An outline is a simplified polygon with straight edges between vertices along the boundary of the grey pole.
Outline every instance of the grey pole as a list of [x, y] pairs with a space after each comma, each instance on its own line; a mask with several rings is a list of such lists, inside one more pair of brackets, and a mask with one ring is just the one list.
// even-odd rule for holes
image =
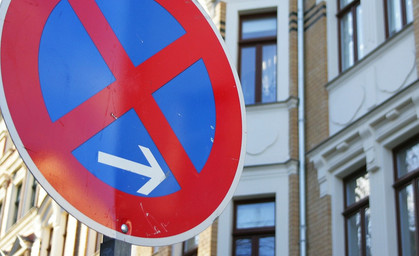
[[130, 256], [131, 254], [131, 244], [126, 242], [107, 237], [108, 236], [103, 236], [103, 242], [101, 243], [100, 250], [100, 256]]

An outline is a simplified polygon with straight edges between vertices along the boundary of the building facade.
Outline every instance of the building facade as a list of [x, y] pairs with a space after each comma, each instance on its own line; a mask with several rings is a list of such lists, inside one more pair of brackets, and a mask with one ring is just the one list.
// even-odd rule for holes
[[[233, 199], [213, 225], [197, 236], [179, 244], [161, 247], [148, 247], [132, 246], [130, 255], [159, 256], [213, 256], [236, 255], [240, 256], [303, 255], [419, 255], [419, 82], [418, 78], [419, 16], [419, 0], [303, 0], [303, 27], [304, 48], [298, 48], [298, 4], [296, 0], [202, 0], [200, 2], [222, 34], [231, 60], [237, 69], [241, 80], [247, 113], [247, 146], [244, 170]], [[33, 179], [15, 149], [2, 119], [0, 126], [0, 255], [98, 255], [102, 236], [79, 222], [60, 208]], [[299, 175], [304, 172], [305, 176], [303, 197], [305, 201], [300, 201]], [[300, 145], [305, 145], [304, 151], [305, 167], [300, 169]], [[302, 203], [305, 207], [305, 225], [301, 226], [300, 212]], [[298, 82], [304, 83], [305, 95], [299, 95]], [[299, 68], [298, 53], [303, 54], [303, 69]], [[300, 105], [304, 105], [304, 116], [297, 116]], [[304, 125], [304, 138], [298, 132], [299, 126]], [[304, 70], [302, 82], [298, 71]]]
[[[322, 33], [324, 43], [321, 62], [326, 63], [323, 67], [321, 82], [317, 82], [317, 74], [310, 74], [309, 67], [306, 74], [308, 107], [306, 112], [308, 141], [307, 148], [308, 167], [307, 185], [310, 191], [307, 195], [308, 217], [308, 252], [312, 255], [417, 255], [419, 243], [417, 239], [418, 225], [417, 197], [418, 115], [417, 107], [418, 79], [417, 55], [418, 45], [418, 1], [337, 1], [329, 0], [322, 3], [326, 5], [323, 20], [314, 30]], [[316, 35], [306, 35], [307, 66], [314, 65], [316, 50], [309, 48], [318, 46]], [[322, 94], [322, 100], [327, 107], [316, 108], [319, 102], [309, 96], [315, 93]], [[316, 122], [321, 122], [328, 126], [316, 131]], [[319, 227], [324, 227], [325, 232], [319, 235]], [[312, 6], [319, 6], [313, 1]], [[315, 42], [312, 46], [309, 39]]]

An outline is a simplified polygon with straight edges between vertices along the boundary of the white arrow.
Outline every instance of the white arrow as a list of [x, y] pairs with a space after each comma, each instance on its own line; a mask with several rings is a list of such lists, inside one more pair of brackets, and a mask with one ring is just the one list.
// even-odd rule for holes
[[149, 148], [138, 145], [142, 152], [145, 156], [150, 165], [150, 166], [143, 165], [120, 157], [109, 154], [99, 151], [98, 154], [98, 162], [137, 174], [148, 177], [151, 179], [136, 192], [142, 194], [147, 195], [153, 191], [166, 177], [163, 171], [153, 155], [149, 149]]

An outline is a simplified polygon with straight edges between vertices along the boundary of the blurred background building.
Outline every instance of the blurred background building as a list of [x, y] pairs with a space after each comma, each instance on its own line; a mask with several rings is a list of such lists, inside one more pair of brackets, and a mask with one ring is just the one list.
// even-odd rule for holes
[[[419, 255], [419, 92], [418, 69], [419, 25], [419, 0], [304, 0], [299, 10], [297, 0], [200, 0], [224, 38], [232, 63], [236, 66], [242, 83], [247, 115], [247, 150], [244, 170], [234, 198], [214, 224], [202, 233], [184, 243], [161, 247], [132, 247], [132, 255], [157, 256], [211, 256], [238, 255], [243, 256], [316, 255]], [[60, 208], [40, 187], [29, 173], [14, 147], [2, 119], [0, 125], [0, 255], [98, 255], [103, 237], [79, 222]]]

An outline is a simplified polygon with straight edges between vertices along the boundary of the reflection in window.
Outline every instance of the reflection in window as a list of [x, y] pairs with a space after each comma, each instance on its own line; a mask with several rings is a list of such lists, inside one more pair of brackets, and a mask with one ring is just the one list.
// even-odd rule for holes
[[347, 255], [355, 255], [366, 256], [371, 255], [371, 228], [369, 202], [369, 176], [364, 167], [357, 172], [344, 180], [345, 208], [343, 214], [345, 218], [346, 238]]
[[263, 17], [265, 18], [251, 19], [247, 19], [242, 22], [242, 39], [252, 39], [259, 38], [276, 36], [276, 18], [274, 17]]
[[236, 242], [235, 247], [236, 245], [236, 256], [247, 256], [251, 255], [252, 251], [252, 240], [250, 239], [237, 239]]
[[265, 237], [259, 239], [259, 256], [274, 256], [275, 254], [275, 237]]
[[396, 169], [395, 172], [396, 180], [393, 186], [396, 191], [396, 200], [398, 227], [399, 255], [416, 255], [418, 250], [419, 242], [419, 234], [417, 224], [416, 226], [417, 219], [419, 192], [419, 142], [417, 138], [396, 149], [395, 150]]
[[419, 143], [417, 144], [411, 145], [400, 150], [399, 151], [397, 155], [397, 166], [398, 164], [397, 176], [400, 178], [407, 174], [416, 170], [419, 168]]
[[359, 213], [356, 213], [356, 214], [350, 217], [347, 221], [347, 226], [348, 246], [348, 254], [351, 255], [361, 255], [361, 229], [360, 218], [361, 218]]
[[277, 29], [277, 25], [276, 12], [264, 15], [246, 15], [241, 17], [240, 29], [241, 29], [239, 46], [240, 60], [239, 66], [240, 70], [240, 76], [246, 105], [274, 102], [276, 101], [277, 81], [277, 49], [276, 45]]
[[352, 13], [349, 13], [342, 17], [341, 22], [341, 54], [342, 70], [346, 70], [346, 69], [354, 64], [355, 60], [354, 61], [354, 56], [353, 27], [353, 22]]
[[277, 58], [276, 45], [266, 45], [262, 47], [262, 102], [274, 102], [276, 99], [276, 80]]
[[238, 256], [251, 256], [255, 255], [264, 256], [275, 256], [275, 203], [273, 199], [271, 200], [261, 200], [241, 201], [235, 203], [234, 212], [235, 217], [234, 234], [233, 255]]
[[263, 227], [270, 226], [274, 226], [275, 216], [274, 206], [275, 206], [274, 202], [268, 202], [264, 203], [242, 204], [237, 206], [237, 219], [236, 226], [238, 229], [251, 228]]
[[255, 86], [256, 54], [256, 47], [242, 47], [241, 50], [241, 56], [242, 60], [240, 68], [241, 72], [241, 80], [244, 97], [246, 104], [254, 104], [255, 100]]
[[409, 172], [419, 168], [419, 145], [416, 145], [406, 151], [406, 168], [407, 172]]
[[402, 248], [404, 255], [416, 255], [415, 234], [416, 230], [415, 219], [415, 212], [414, 199], [413, 186], [409, 185], [401, 190], [400, 190], [399, 194], [400, 224]]
[[385, 0], [385, 6], [387, 22], [387, 37], [390, 37], [399, 31], [405, 26], [413, 21], [413, 5], [412, 0]]
[[340, 46], [340, 70], [344, 71], [355, 64], [359, 60], [364, 56], [364, 45], [362, 25], [362, 8], [360, 0], [340, 0], [339, 3], [339, 10], [337, 16], [339, 20]]
[[347, 205], [350, 205], [359, 201], [369, 196], [370, 191], [369, 182], [369, 177], [368, 179], [369, 174], [365, 172], [358, 176], [347, 181], [346, 185]]
[[358, 59], [362, 59], [364, 56], [364, 45], [363, 32], [363, 28], [362, 23], [363, 25], [362, 17], [363, 17], [361, 5], [357, 5], [359, 6], [356, 6], [356, 16], [357, 40], [357, 57]]

